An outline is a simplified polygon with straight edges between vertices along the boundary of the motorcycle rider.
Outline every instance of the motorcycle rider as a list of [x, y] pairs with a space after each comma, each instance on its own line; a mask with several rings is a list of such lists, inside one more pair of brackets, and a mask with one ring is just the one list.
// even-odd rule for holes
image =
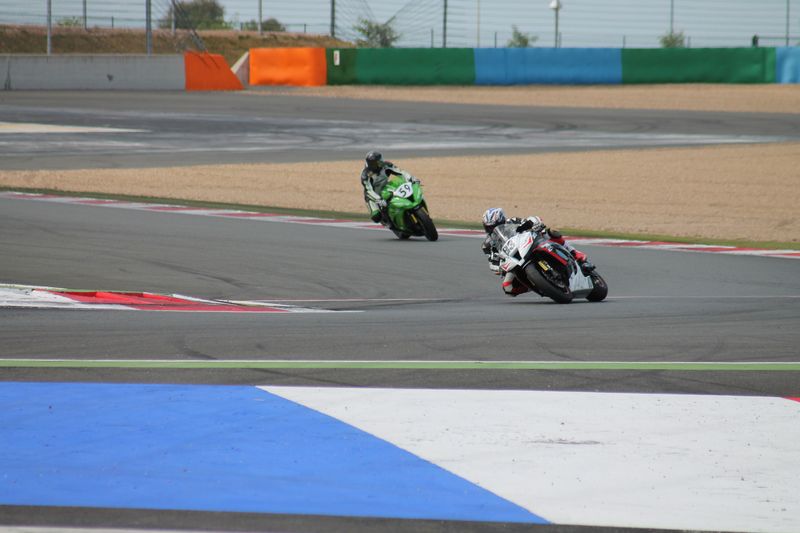
[[387, 206], [387, 202], [381, 197], [381, 193], [393, 174], [403, 176], [418, 184], [418, 179], [397, 167], [392, 162], [384, 160], [381, 153], [373, 150], [367, 153], [365, 160], [366, 164], [361, 174], [361, 183], [364, 189], [364, 198], [370, 213], [370, 217], [373, 222], [388, 225], [389, 221]]
[[[484, 229], [487, 235], [482, 244], [482, 251], [489, 256], [490, 269], [497, 275], [502, 274], [499, 264], [500, 260], [497, 247], [499, 243], [497, 237], [492, 231], [500, 224], [515, 224], [517, 232], [530, 231], [547, 235], [550, 240], [564, 246], [573, 256], [579, 264], [583, 272], [587, 275], [595, 269], [594, 265], [589, 261], [585, 253], [579, 251], [566, 241], [559, 231], [546, 226], [538, 216], [530, 216], [524, 219], [519, 217], [507, 218], [502, 208], [489, 208], [483, 215], [482, 219]], [[520, 282], [512, 272], [507, 272], [503, 278], [502, 285], [504, 293], [510, 296], [516, 296], [530, 290], [526, 285]]]

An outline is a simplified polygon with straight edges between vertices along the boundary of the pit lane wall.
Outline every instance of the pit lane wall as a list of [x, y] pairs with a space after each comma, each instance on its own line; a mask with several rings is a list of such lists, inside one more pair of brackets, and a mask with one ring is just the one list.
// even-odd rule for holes
[[239, 90], [243, 88], [223, 57], [213, 54], [191, 52], [181, 55], [0, 55], [0, 73], [4, 90], [183, 90], [192, 91], [215, 90]]
[[784, 48], [619, 49], [599, 48], [458, 49], [411, 48], [393, 49], [251, 49], [250, 54], [250, 85], [474, 85], [564, 84], [727, 83], [800, 83], [800, 48]]

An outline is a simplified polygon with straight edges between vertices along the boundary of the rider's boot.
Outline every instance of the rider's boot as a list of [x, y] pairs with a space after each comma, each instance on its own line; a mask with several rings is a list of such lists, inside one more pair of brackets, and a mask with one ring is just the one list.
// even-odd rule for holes
[[515, 275], [511, 273], [507, 273], [504, 278], [502, 282], [502, 288], [505, 294], [512, 297], [516, 297], [517, 295], [522, 294], [529, 291], [529, 288], [523, 284], [519, 282]]
[[597, 268], [588, 259], [585, 253], [581, 252], [577, 250], [572, 250], [572, 254], [575, 258], [582, 270], [583, 274], [587, 276]]

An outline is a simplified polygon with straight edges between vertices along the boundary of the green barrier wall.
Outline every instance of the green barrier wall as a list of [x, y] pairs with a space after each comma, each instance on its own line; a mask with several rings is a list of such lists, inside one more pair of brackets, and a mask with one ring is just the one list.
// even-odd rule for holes
[[389, 85], [473, 85], [475, 81], [475, 66], [473, 49], [437, 49], [433, 48], [391, 49], [365, 49], [357, 50], [356, 63], [357, 83], [362, 84]]
[[646, 83], [677, 83], [696, 82], [719, 83], [775, 83], [776, 56], [774, 48], [726, 48], [688, 49], [622, 49], [623, 83], [627, 84]]
[[[352, 85], [357, 83], [356, 62], [358, 50], [350, 48], [348, 49], [326, 49], [327, 73], [327, 81], [328, 85]], [[338, 65], [335, 60], [338, 51]]]

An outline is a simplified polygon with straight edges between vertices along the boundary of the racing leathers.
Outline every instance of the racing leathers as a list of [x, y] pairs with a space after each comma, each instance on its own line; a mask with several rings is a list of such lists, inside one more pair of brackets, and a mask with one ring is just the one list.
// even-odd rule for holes
[[384, 161], [380, 169], [376, 171], [372, 171], [366, 165], [362, 171], [360, 179], [364, 190], [364, 198], [370, 212], [370, 217], [374, 222], [386, 225], [390, 224], [387, 207], [387, 202], [382, 198], [381, 193], [393, 175], [397, 175], [402, 176], [411, 181], [419, 181], [410, 174], [397, 167], [392, 163], [388, 161]]
[[[512, 297], [530, 291], [527, 285], [519, 281], [513, 272], [503, 273], [499, 266], [500, 260], [498, 249], [499, 239], [492, 230], [482, 242], [482, 250], [487, 255], [491, 270], [498, 275], [503, 275], [502, 288], [505, 294]], [[538, 231], [548, 236], [549, 240], [565, 247], [575, 258], [585, 272], [592, 271], [594, 267], [583, 252], [578, 251], [566, 240], [558, 230], [542, 225]], [[506, 224], [512, 224], [525, 227], [526, 223], [531, 224], [538, 221], [538, 217], [530, 217], [524, 218], [514, 217], [506, 220]]]

